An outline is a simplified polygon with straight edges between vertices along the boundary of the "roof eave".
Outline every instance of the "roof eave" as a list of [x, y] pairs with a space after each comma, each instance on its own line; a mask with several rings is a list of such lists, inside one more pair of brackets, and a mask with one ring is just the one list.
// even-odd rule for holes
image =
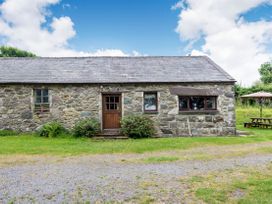
[[175, 84], [182, 83], [180, 84], [193, 83], [224, 83], [233, 84], [237, 81], [233, 80], [228, 80], [230, 81], [185, 81], [181, 82], [175, 81], [171, 81], [165, 82], [167, 81], [163, 81], [149, 82], [151, 81], [143, 82], [145, 81], [139, 82], [140, 81], [136, 82], [41, 82], [30, 81], [26, 82], [18, 82], [14, 81], [4, 82], [0, 82], [1, 85], [8, 84], [171, 84], [171, 83]]

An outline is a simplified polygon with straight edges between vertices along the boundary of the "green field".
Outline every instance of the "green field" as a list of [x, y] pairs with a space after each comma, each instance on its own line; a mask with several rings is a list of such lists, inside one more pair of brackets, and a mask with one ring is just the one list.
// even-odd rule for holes
[[[130, 139], [126, 140], [111, 140], [101, 141], [84, 138], [78, 139], [70, 137], [64, 138], [52, 138], [54, 139], [43, 138], [31, 135], [7, 136], [0, 136], [0, 155], [19, 154], [37, 154], [60, 155], [98, 154], [117, 153], [139, 153], [159, 151], [170, 150], [182, 150], [194, 147], [213, 145], [226, 145], [250, 143], [266, 141], [272, 140], [272, 130], [262, 129], [245, 129], [250, 132], [250, 135], [245, 137], [214, 137], [172, 138], [150, 139], [146, 139], [134, 140]], [[259, 112], [259, 108], [237, 108], [237, 127], [241, 130], [245, 130], [243, 127], [243, 122], [247, 121], [251, 117], [258, 116]], [[264, 117], [272, 117], [272, 109], [265, 108], [264, 113]]]

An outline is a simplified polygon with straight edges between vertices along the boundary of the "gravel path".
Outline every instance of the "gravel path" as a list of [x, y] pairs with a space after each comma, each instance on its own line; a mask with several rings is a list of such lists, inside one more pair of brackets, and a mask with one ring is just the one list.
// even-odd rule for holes
[[205, 174], [213, 171], [237, 168], [243, 166], [253, 167], [266, 164], [272, 161], [272, 154], [260, 155], [261, 154], [227, 159], [220, 159], [208, 161], [191, 161], [153, 164], [131, 163], [119, 162], [115, 161], [117, 155], [93, 156], [83, 156], [64, 159], [57, 162], [43, 161], [32, 164], [26, 164], [0, 168], [0, 203], [7, 203], [11, 202], [18, 203], [86, 203], [86, 201], [95, 202], [129, 202], [134, 203], [139, 198], [150, 194], [154, 197], [159, 198], [161, 202], [183, 202], [183, 192], [179, 187], [180, 183], [179, 178], [183, 176], [188, 176], [198, 174]]

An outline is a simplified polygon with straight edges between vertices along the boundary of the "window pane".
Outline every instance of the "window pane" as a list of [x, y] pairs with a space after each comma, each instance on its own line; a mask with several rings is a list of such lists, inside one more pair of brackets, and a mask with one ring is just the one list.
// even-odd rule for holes
[[36, 92], [36, 96], [42, 97], [41, 96], [41, 91], [42, 93], [41, 89], [36, 89], [35, 92]]
[[144, 97], [144, 109], [148, 111], [156, 111], [157, 109], [157, 94], [145, 94]]
[[36, 96], [35, 101], [35, 103], [41, 103], [41, 97], [40, 96]]
[[207, 97], [206, 100], [207, 109], [216, 109], [216, 97]]
[[43, 95], [44, 97], [48, 97], [48, 89], [44, 89], [43, 91]]
[[190, 109], [193, 110], [204, 110], [204, 97], [190, 97]]
[[106, 102], [109, 102], [109, 97], [106, 97]]
[[188, 108], [188, 98], [180, 97], [179, 100], [179, 109], [182, 110], [187, 110]]
[[110, 104], [110, 110], [115, 110], [115, 104]]
[[115, 97], [115, 102], [118, 103], [119, 103], [119, 97]]
[[110, 102], [112, 102], [113, 104], [115, 97], [110, 97]]
[[48, 95], [47, 97], [43, 97], [43, 101], [41, 102], [45, 103], [48, 103], [49, 102]]

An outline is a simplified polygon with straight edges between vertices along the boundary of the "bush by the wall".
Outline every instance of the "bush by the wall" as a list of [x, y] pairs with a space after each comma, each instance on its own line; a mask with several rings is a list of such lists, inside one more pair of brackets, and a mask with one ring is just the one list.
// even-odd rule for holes
[[153, 136], [155, 133], [154, 125], [152, 120], [149, 118], [145, 116], [141, 115], [128, 115], [130, 116], [125, 116], [121, 121], [121, 129], [122, 133], [126, 135], [131, 138], [147, 138]]
[[15, 136], [19, 134], [19, 133], [13, 130], [0, 130], [0, 136]]
[[67, 131], [63, 126], [63, 125], [58, 122], [54, 121], [52, 122], [50, 122], [45, 124], [40, 128], [39, 128], [37, 132], [39, 136], [44, 137], [52, 138], [54, 137], [58, 137], [63, 135], [68, 132]]
[[87, 118], [89, 119], [84, 119], [78, 122], [74, 127], [73, 131], [73, 135], [76, 137], [92, 137], [99, 133], [100, 131], [100, 124], [97, 120], [92, 118]]

